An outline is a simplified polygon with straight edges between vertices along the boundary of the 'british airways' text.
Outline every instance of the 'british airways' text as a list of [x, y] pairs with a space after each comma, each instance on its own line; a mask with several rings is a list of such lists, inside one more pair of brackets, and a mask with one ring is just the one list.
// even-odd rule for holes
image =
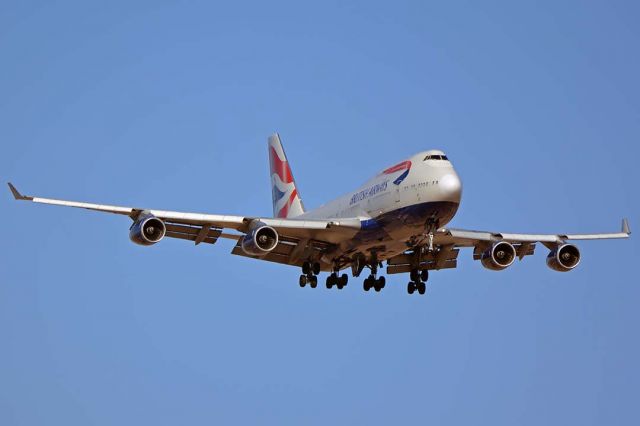
[[353, 195], [350, 201], [350, 205], [352, 205], [367, 198], [374, 196], [386, 190], [387, 188], [388, 180], [381, 183], [374, 185], [367, 189], [361, 191]]

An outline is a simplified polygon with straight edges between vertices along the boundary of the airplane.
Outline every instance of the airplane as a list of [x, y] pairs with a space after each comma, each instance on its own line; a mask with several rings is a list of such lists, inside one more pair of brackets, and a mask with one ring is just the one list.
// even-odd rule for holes
[[489, 270], [498, 271], [508, 268], [516, 260], [533, 254], [538, 242], [549, 250], [546, 260], [547, 267], [560, 272], [572, 271], [581, 261], [580, 249], [567, 241], [629, 238], [630, 234], [628, 221], [623, 218], [621, 231], [617, 233], [585, 234], [519, 234], [470, 230], [445, 227], [454, 217], [459, 207], [462, 194], [462, 183], [446, 154], [438, 150], [423, 151], [385, 169], [355, 190], [313, 210], [306, 211], [279, 136], [276, 132], [268, 138], [273, 209], [273, 217], [243, 216], [179, 212], [51, 199], [23, 195], [9, 182], [9, 187], [15, 199], [39, 203], [80, 208], [129, 216], [133, 222], [129, 230], [130, 241], [143, 246], [154, 245], [166, 237], [192, 241], [197, 245], [202, 243], [215, 244], [220, 237], [237, 241], [231, 254], [300, 267], [299, 287], [316, 288], [320, 271], [328, 272], [326, 287], [341, 289], [348, 284], [348, 274], [339, 272], [350, 269], [352, 277], [359, 277], [366, 268], [370, 271], [363, 283], [363, 290], [380, 292], [386, 285], [386, 278], [378, 273], [386, 261], [386, 274], [409, 273], [407, 293], [425, 294], [429, 271], [456, 268], [460, 248], [473, 248], [473, 257]]

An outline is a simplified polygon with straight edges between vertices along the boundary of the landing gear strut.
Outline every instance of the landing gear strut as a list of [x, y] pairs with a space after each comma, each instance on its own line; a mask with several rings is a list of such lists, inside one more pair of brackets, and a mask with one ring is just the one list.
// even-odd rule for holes
[[[431, 217], [426, 221], [425, 226], [425, 232], [427, 236], [428, 241], [427, 250], [430, 253], [434, 252], [434, 233], [439, 227], [439, 220], [433, 217]], [[425, 281], [427, 280], [422, 280]]]
[[421, 295], [425, 294], [426, 290], [426, 281], [428, 281], [429, 274], [427, 269], [420, 271], [417, 269], [411, 269], [410, 276], [411, 280], [408, 284], [407, 287], [408, 294], [413, 294], [416, 290]]
[[311, 288], [316, 288], [318, 280], [317, 281], [317, 276], [320, 272], [320, 264], [317, 262], [310, 263], [312, 262], [305, 261], [302, 266], [302, 270], [303, 274], [299, 278], [299, 283], [300, 287], [304, 287], [308, 283]]

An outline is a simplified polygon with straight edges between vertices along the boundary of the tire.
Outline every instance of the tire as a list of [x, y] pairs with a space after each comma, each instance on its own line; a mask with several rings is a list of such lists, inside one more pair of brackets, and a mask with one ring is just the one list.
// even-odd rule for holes
[[307, 279], [306, 275], [300, 275], [299, 279], [299, 283], [300, 287], [305, 287], [305, 286], [307, 283]]
[[424, 295], [426, 291], [426, 284], [423, 282], [418, 284], [418, 291], [420, 295]]
[[412, 282], [418, 282], [420, 277], [419, 271], [416, 269], [412, 269], [410, 272], [410, 278]]
[[342, 287], [346, 286], [348, 282], [348, 278], [347, 274], [342, 274], [339, 279], [339, 283]]
[[409, 295], [413, 294], [415, 290], [415, 286], [414, 282], [409, 282], [407, 286], [407, 291]]
[[429, 271], [425, 269], [426, 270], [422, 270], [420, 274], [421, 279], [423, 282], [427, 282], [429, 277]]
[[318, 275], [320, 272], [320, 264], [318, 262], [314, 262], [312, 266], [313, 273], [314, 275]]
[[381, 289], [385, 288], [386, 284], [386, 278], [383, 276], [381, 276], [378, 280], [379, 285]]

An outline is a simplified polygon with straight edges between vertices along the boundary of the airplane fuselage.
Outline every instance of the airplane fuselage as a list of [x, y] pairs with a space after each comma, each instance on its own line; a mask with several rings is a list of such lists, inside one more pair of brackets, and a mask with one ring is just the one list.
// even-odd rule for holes
[[360, 218], [362, 230], [351, 240], [341, 244], [341, 249], [346, 251], [357, 247], [360, 251], [374, 249], [379, 260], [383, 260], [406, 250], [408, 242], [447, 224], [454, 216], [460, 204], [462, 191], [462, 184], [451, 163], [441, 151], [432, 150], [421, 152], [385, 170], [369, 180], [354, 191], [346, 194], [318, 208], [302, 214], [299, 219]]

